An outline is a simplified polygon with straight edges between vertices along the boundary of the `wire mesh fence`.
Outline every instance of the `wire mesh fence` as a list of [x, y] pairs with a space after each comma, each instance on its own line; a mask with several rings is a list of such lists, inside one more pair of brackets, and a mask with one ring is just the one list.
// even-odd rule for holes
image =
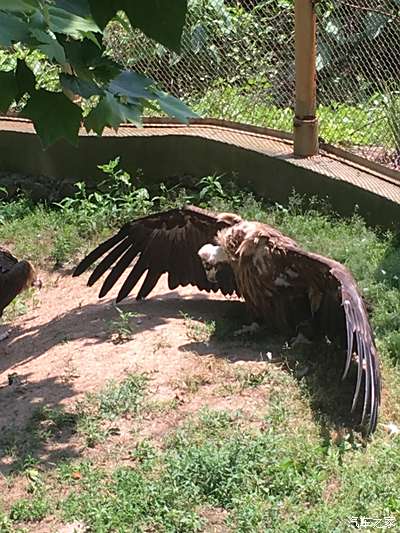
[[317, 6], [318, 22], [318, 50], [317, 67], [319, 115], [321, 136], [328, 142], [344, 145], [347, 149], [384, 164], [400, 169], [400, 2], [396, 0], [344, 0], [332, 2], [319, 2]]
[[[189, 103], [201, 116], [225, 119], [292, 132], [295, 76], [294, 51], [294, 0], [189, 0], [189, 10], [183, 35], [181, 54], [173, 53], [123, 24], [113, 22], [106, 35], [111, 54], [128, 67], [134, 67], [159, 81], [165, 89]], [[315, 3], [318, 19], [317, 87], [320, 136], [327, 142], [338, 145], [374, 160], [400, 169], [400, 0], [320, 0]]]
[[187, 102], [202, 116], [232, 120], [255, 125], [266, 126], [291, 132], [293, 117], [292, 111], [294, 100], [294, 17], [293, 2], [285, 0], [241, 0], [189, 0], [189, 8], [182, 39], [181, 54], [171, 52], [134, 31], [126, 31], [118, 23], [110, 26], [107, 39], [114, 56], [127, 67], [134, 67], [162, 83], [164, 88]]

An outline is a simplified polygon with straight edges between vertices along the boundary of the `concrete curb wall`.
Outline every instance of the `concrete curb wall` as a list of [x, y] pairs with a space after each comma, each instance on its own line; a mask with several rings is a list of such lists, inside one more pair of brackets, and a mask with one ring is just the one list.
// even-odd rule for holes
[[33, 132], [14, 130], [0, 130], [0, 169], [32, 175], [41, 175], [77, 181], [95, 182], [103, 175], [96, 167], [120, 155], [122, 168], [134, 174], [138, 168], [142, 170], [145, 181], [154, 182], [173, 176], [181, 179], [184, 185], [184, 176], [202, 177], [214, 173], [229, 175], [240, 184], [249, 185], [254, 191], [270, 200], [284, 204], [294, 188], [298, 193], [328, 197], [333, 209], [343, 215], [352, 215], [355, 205], [359, 205], [359, 212], [369, 224], [385, 227], [400, 227], [400, 203], [371, 192], [353, 184], [296, 164], [284, 157], [274, 157], [258, 151], [236, 146], [230, 142], [223, 142], [195, 135], [176, 134], [126, 135], [107, 135], [102, 137], [82, 135], [77, 149], [62, 140], [43, 152], [38, 136]]

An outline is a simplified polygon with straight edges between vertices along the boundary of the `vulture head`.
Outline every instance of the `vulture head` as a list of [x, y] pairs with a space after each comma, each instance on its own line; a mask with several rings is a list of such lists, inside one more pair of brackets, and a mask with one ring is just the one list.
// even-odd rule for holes
[[218, 272], [221, 272], [223, 270], [224, 266], [228, 265], [228, 256], [222, 246], [210, 244], [206, 244], [199, 249], [198, 254], [200, 258], [206, 274], [208, 280], [212, 283], [216, 283], [218, 280]]
[[15, 278], [20, 280], [20, 282], [22, 285], [22, 290], [30, 289], [31, 287], [42, 288], [42, 282], [37, 276], [37, 274], [30, 262], [23, 260], [18, 262], [15, 266], [13, 270]]

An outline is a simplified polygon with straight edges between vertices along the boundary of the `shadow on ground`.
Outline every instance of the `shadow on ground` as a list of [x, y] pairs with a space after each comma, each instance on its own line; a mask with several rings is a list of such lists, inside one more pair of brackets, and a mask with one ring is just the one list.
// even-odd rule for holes
[[[100, 344], [110, 339], [109, 323], [119, 317], [112, 301], [108, 300], [75, 308], [58, 316], [44, 325], [29, 327], [29, 320], [24, 322], [24, 326], [16, 326], [11, 329], [10, 337], [4, 342], [0, 343], [0, 373], [4, 372], [10, 367], [39, 357], [52, 348], [60, 344], [79, 339], [85, 339], [87, 344]], [[135, 324], [135, 333], [139, 334], [145, 330], [152, 330], [161, 325], [167, 324], [169, 319], [187, 316], [197, 320], [213, 320], [217, 318], [223, 318], [230, 319], [231, 317], [246, 316], [246, 310], [243, 302], [232, 300], [206, 299], [202, 295], [186, 298], [171, 292], [161, 298], [153, 298], [143, 301], [130, 301], [117, 305], [124, 312], [137, 314], [141, 320], [140, 324]], [[239, 325], [244, 322], [238, 320]]]
[[[309, 401], [323, 438], [327, 438], [332, 429], [356, 425], [358, 418], [358, 412], [354, 417], [349, 414], [354, 388], [354, 373], [342, 383], [340, 379], [344, 363], [343, 354], [338, 352], [332, 345], [323, 344], [307, 346], [305, 350], [288, 348], [286, 340], [269, 335], [263, 329], [253, 337], [235, 338], [234, 331], [249, 321], [244, 304], [236, 300], [207, 299], [202, 296], [183, 297], [177, 293], [169, 293], [142, 302], [130, 301], [119, 306], [125, 312], [136, 312], [141, 319], [135, 332], [152, 330], [174, 318], [189, 319], [214, 324], [213, 333], [207, 343], [194, 340], [180, 345], [179, 350], [195, 352], [200, 356], [211, 355], [231, 361], [268, 361], [267, 352], [271, 353], [274, 359], [281, 358], [282, 368], [296, 375], [300, 367], [308, 367], [308, 373], [298, 377], [299, 383]], [[64, 419], [62, 409], [57, 411], [64, 423], [59, 429], [55, 420], [48, 422], [41, 419], [40, 411], [60, 409], [60, 402], [75, 395], [73, 387], [59, 379], [46, 379], [31, 383], [28, 376], [18, 376], [19, 381], [0, 388], [0, 402], [2, 409], [0, 420], [0, 472], [7, 472], [21, 464], [30, 452], [40, 454], [42, 464], [52, 467], [61, 458], [78, 456], [80, 452], [74, 441], [76, 421], [73, 416], [66, 414]], [[106, 324], [116, 317], [116, 311], [112, 303], [108, 301], [82, 306], [61, 315], [39, 328], [26, 326], [22, 331], [15, 327], [8, 346], [0, 360], [0, 371], [6, 371], [10, 366], [39, 357], [58, 344], [75, 339], [85, 339], [85, 343], [100, 344], [110, 339]], [[30, 417], [23, 432], [16, 422], [20, 408], [29, 413]]]
[[[73, 439], [75, 432], [76, 421], [74, 416], [64, 412], [60, 402], [73, 396], [74, 392], [70, 385], [61, 383], [58, 379], [51, 378], [31, 383], [28, 375], [16, 375], [10, 374], [8, 384], [0, 388], [0, 404], [2, 408], [0, 419], [0, 473], [5, 474], [26, 468], [35, 456], [40, 455], [42, 464], [50, 468], [60, 459], [77, 457], [79, 453]], [[21, 426], [18, 422], [20, 410], [30, 414], [26, 422]]]
[[[181, 350], [195, 352], [202, 356], [212, 355], [226, 359], [231, 362], [242, 361], [263, 361], [267, 364], [279, 364], [283, 371], [287, 371], [297, 379], [298, 383], [309, 403], [323, 439], [328, 439], [332, 430], [340, 432], [345, 428], [357, 430], [361, 417], [363, 396], [362, 393], [353, 414], [351, 409], [357, 376], [357, 365], [352, 366], [345, 380], [341, 380], [345, 363], [345, 352], [333, 344], [325, 342], [320, 342], [309, 345], [299, 345], [295, 347], [290, 347], [287, 339], [270, 334], [265, 330], [261, 330], [255, 335], [243, 337], [239, 340], [232, 336], [233, 332], [239, 325], [234, 321], [230, 332], [226, 331], [229, 324], [224, 320], [217, 320], [215, 333], [211, 338], [209, 343], [197, 342], [190, 342], [180, 347]], [[364, 386], [362, 382], [361, 392]]]

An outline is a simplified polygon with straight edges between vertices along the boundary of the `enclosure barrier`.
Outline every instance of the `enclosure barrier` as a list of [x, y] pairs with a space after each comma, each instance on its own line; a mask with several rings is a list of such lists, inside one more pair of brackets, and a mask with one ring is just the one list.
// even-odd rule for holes
[[310, 155], [317, 150], [317, 127], [320, 142], [336, 146], [396, 170], [400, 170], [400, 6], [398, 0], [190, 0], [180, 55], [169, 51], [134, 30], [129, 31], [118, 23], [111, 24], [106, 35], [110, 53], [126, 66], [136, 68], [153, 77], [167, 90], [189, 103], [202, 117], [227, 120], [289, 132], [293, 132], [293, 117], [295, 109], [295, 151], [300, 155]]
[[[79, 149], [60, 141], [44, 152], [30, 122], [21, 120], [3, 120], [0, 129], [0, 169], [68, 181], [100, 179], [95, 167], [121, 155], [122, 167], [132, 173], [141, 168], [146, 180], [178, 177], [184, 186], [185, 176], [200, 177], [212, 173], [225, 174], [274, 201], [284, 203], [294, 188], [300, 194], [328, 196], [334, 210], [344, 215], [353, 214], [355, 205], [368, 222], [388, 227], [400, 227], [400, 98], [399, 94], [400, 50], [400, 7], [397, 0], [200, 0], [189, 0], [189, 10], [183, 34], [181, 52], [178, 56], [124, 25], [114, 22], [108, 28], [106, 37], [109, 51], [121, 63], [150, 75], [166, 89], [184, 100], [203, 117], [186, 126], [154, 116], [144, 128], [123, 125], [118, 132], [106, 131], [101, 138], [81, 132]], [[318, 157], [294, 157], [314, 155], [320, 147]]]

